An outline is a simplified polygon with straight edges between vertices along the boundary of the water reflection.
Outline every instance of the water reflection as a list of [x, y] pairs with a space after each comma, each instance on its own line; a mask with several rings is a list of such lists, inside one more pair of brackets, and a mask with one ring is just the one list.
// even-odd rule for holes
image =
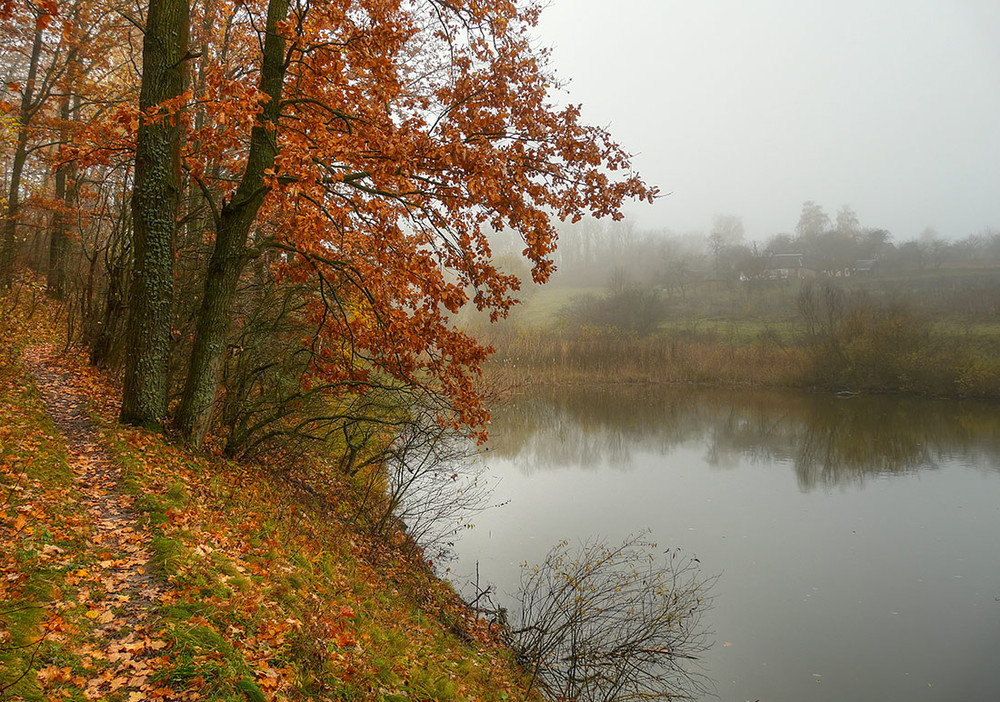
[[621, 386], [543, 388], [520, 394], [494, 412], [490, 453], [516, 460], [526, 472], [567, 467], [629, 469], [637, 452], [667, 453], [683, 446], [704, 447], [706, 464], [725, 469], [749, 462], [778, 462], [792, 465], [801, 490], [860, 483], [869, 477], [933, 469], [944, 459], [987, 470], [1000, 470], [1000, 415], [994, 406], [977, 402], [956, 402], [893, 397], [855, 396], [844, 398], [824, 394]]
[[991, 657], [998, 647], [1000, 532], [1000, 415], [995, 404], [862, 396], [841, 398], [821, 394], [622, 387], [592, 388], [532, 388], [496, 410], [487, 463], [500, 479], [497, 497], [508, 506], [479, 515], [476, 529], [462, 533], [455, 569], [459, 588], [481, 576], [501, 593], [517, 592], [521, 562], [540, 562], [553, 542], [627, 534], [647, 527], [657, 542], [697, 555], [706, 574], [722, 573], [709, 624], [718, 641], [702, 661], [723, 702], [825, 700], [910, 700], [920, 702], [991, 698], [977, 692], [1000, 690], [1000, 670]]

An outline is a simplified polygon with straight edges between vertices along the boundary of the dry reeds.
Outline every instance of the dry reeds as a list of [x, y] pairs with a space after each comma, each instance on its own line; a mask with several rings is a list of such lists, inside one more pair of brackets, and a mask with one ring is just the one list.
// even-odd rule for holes
[[783, 346], [770, 338], [762, 338], [749, 343], [732, 343], [710, 334], [671, 333], [642, 337], [589, 327], [571, 334], [536, 330], [524, 330], [493, 342], [498, 351], [487, 369], [490, 373], [509, 382], [576, 383], [693, 383], [741, 386], [801, 386], [808, 364], [808, 355], [803, 348]]

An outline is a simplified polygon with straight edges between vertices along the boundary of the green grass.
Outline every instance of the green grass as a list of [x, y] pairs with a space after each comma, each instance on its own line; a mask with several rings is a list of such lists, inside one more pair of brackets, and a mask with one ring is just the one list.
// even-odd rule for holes
[[[494, 634], [466, 610], [449, 585], [437, 579], [399, 532], [377, 539], [349, 516], [357, 514], [358, 488], [331, 465], [302, 457], [283, 471], [238, 464], [169, 444], [160, 436], [115, 424], [114, 391], [83, 365], [72, 371], [83, 375], [108, 447], [123, 474], [122, 489], [138, 515], [138, 527], [149, 532], [150, 571], [159, 579], [163, 593], [137, 635], [163, 644], [149, 682], [177, 693], [185, 691], [205, 699], [260, 701], [278, 696], [291, 700], [390, 699], [500, 700], [518, 696], [526, 681]], [[27, 673], [7, 694], [19, 699], [84, 699], [87, 686], [100, 675], [120, 675], [117, 664], [95, 656], [109, 642], [92, 637], [93, 619], [116, 601], [95, 576], [99, 555], [87, 545], [88, 523], [82, 504], [74, 502], [71, 478], [60, 444], [17, 360], [19, 351], [0, 342], [0, 498], [18, 483], [25, 488], [0, 507], [0, 562], [4, 569], [0, 576], [0, 682]], [[19, 507], [31, 503], [29, 530], [15, 535], [13, 526]], [[287, 480], [291, 470], [324, 499], [299, 494]], [[124, 702], [128, 685], [109, 693], [105, 687], [99, 696], [112, 702]], [[22, 645], [42, 639], [37, 655]], [[52, 547], [64, 549], [58, 560], [47, 559]]]

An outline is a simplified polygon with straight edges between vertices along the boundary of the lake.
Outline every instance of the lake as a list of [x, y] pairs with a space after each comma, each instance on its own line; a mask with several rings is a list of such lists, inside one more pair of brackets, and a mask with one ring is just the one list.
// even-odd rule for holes
[[700, 662], [719, 699], [728, 702], [1000, 700], [1000, 406], [984, 403], [779, 392], [742, 392], [646, 387], [570, 387], [523, 391], [494, 412], [490, 441], [482, 456], [495, 484], [494, 503], [507, 503], [479, 514], [457, 544], [451, 575], [460, 591], [471, 593], [477, 565], [481, 585], [496, 584], [500, 604], [513, 607], [522, 562], [538, 563], [559, 539], [579, 541], [598, 535], [613, 541], [646, 528], [657, 543], [699, 558], [705, 576], [718, 575], [712, 608], [706, 615], [714, 644]]

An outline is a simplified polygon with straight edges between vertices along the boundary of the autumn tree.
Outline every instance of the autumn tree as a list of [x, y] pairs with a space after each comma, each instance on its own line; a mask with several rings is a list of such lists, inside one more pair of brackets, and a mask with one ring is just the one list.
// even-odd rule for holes
[[[269, 0], [265, 25], [261, 60], [260, 95], [261, 109], [253, 125], [244, 169], [236, 191], [218, 207], [208, 194], [214, 213], [215, 245], [208, 268], [201, 308], [198, 315], [195, 342], [177, 419], [182, 435], [198, 445], [207, 431], [216, 394], [238, 279], [248, 258], [247, 239], [258, 212], [272, 186], [264, 180], [273, 172], [278, 149], [277, 141], [283, 84], [290, 56], [286, 56], [286, 41], [281, 30], [289, 11], [289, 0]], [[300, 28], [305, 18], [304, 13], [297, 18]]]
[[[115, 102], [107, 98], [122, 85], [122, 75], [128, 73], [128, 34], [122, 27], [135, 28], [107, 0], [74, 0], [65, 3], [39, 2], [10, 3], [10, 20], [0, 28], [1, 66], [4, 88], [0, 90], [0, 117], [15, 138], [0, 147], [0, 152], [7, 163], [12, 207], [5, 211], [2, 265], [10, 274], [24, 242], [30, 243], [29, 265], [45, 275], [50, 296], [63, 298], [73, 277], [79, 272], [78, 248], [84, 230], [91, 225], [86, 209], [103, 199], [95, 187], [86, 187], [87, 197], [80, 198], [80, 183], [97, 183], [75, 141], [76, 132], [89, 120], [99, 123]], [[69, 300], [70, 308], [81, 309], [77, 300]]]
[[59, 104], [58, 114], [53, 125], [53, 140], [57, 142], [54, 165], [55, 187], [47, 267], [47, 289], [51, 297], [59, 299], [65, 295], [69, 244], [71, 237], [71, 217], [77, 196], [77, 184], [76, 171], [67, 154], [72, 137], [72, 122], [79, 114], [81, 106], [80, 83], [83, 77], [84, 45], [93, 39], [92, 33], [101, 23], [95, 21], [91, 27], [84, 27], [92, 18], [84, 5], [86, 0], [74, 0], [72, 6], [64, 9], [62, 40], [65, 45], [64, 71], [52, 95]]
[[[165, 412], [163, 360], [167, 325], [162, 321], [169, 297], [169, 242], [176, 221], [177, 143], [184, 141], [180, 162], [210, 213], [207, 236], [213, 241], [177, 421], [182, 433], [197, 444], [210, 426], [220, 389], [220, 372], [234, 318], [239, 323], [235, 291], [248, 261], [263, 256], [279, 271], [277, 280], [311, 287], [303, 318], [312, 330], [305, 344], [311, 357], [305, 383], [325, 387], [333, 395], [395, 385], [449, 399], [446, 423], [480, 427], [486, 416], [473, 383], [487, 350], [451, 324], [450, 316], [468, 303], [498, 319], [514, 304], [519, 280], [495, 266], [487, 231], [508, 228], [520, 237], [536, 283], [549, 278], [555, 246], [553, 219], [616, 215], [624, 197], [651, 199], [655, 193], [630, 171], [628, 155], [602, 130], [580, 124], [578, 106], [556, 107], [549, 92], [555, 84], [530, 36], [540, 10], [508, 0], [496, 3], [356, 0], [333, 3], [282, 0], [204, 3], [195, 12], [212, 12], [223, 32], [199, 39], [202, 83], [197, 99], [183, 92], [181, 73], [186, 63], [180, 10], [166, 14], [161, 0], [148, 17], [144, 60], [142, 121], [136, 164], [136, 300], [128, 344], [143, 358], [130, 360], [123, 418], [140, 422], [161, 419]], [[159, 79], [147, 63], [151, 52], [174, 71], [170, 80]], [[158, 134], [157, 170], [148, 167], [150, 134]], [[168, 14], [174, 29], [154, 45]], [[151, 399], [138, 411], [129, 394]], [[151, 233], [156, 231], [155, 255], [150, 255]], [[151, 85], [171, 88], [154, 96]]]
[[826, 232], [830, 224], [830, 219], [821, 206], [815, 202], [810, 200], [803, 203], [799, 219], [795, 229], [797, 236], [803, 239], [818, 236]]
[[14, 114], [17, 121], [17, 134], [11, 161], [8, 190], [0, 233], [0, 287], [10, 286], [16, 262], [18, 238], [17, 229], [22, 206], [22, 180], [29, 153], [29, 144], [32, 134], [33, 123], [46, 103], [60, 73], [59, 61], [53, 55], [46, 36], [56, 10], [55, 3], [50, 0], [43, 0], [37, 3], [27, 0], [24, 4], [9, 2], [0, 7], [5, 17], [5, 28], [8, 32], [3, 43], [14, 61], [6, 83], [20, 98], [15, 106], [6, 101], [0, 102], [0, 111]]
[[861, 231], [860, 223], [856, 214], [850, 206], [845, 203], [837, 213], [836, 218], [836, 232], [842, 236], [854, 239]]

